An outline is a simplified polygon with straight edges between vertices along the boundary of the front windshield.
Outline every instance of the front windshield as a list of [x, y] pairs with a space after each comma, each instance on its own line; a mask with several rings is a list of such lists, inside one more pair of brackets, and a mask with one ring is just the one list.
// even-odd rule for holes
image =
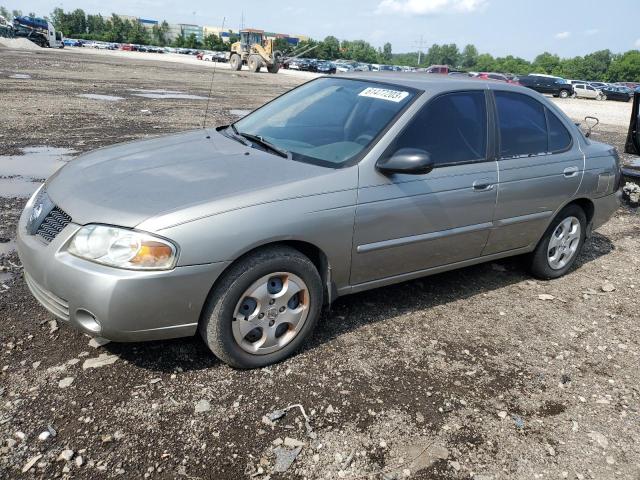
[[283, 152], [287, 152], [294, 159], [322, 165], [337, 167], [354, 159], [370, 145], [393, 119], [401, 112], [416, 95], [416, 91], [408, 88], [364, 81], [335, 78], [322, 78], [306, 84], [280, 97], [234, 124], [236, 134], [260, 139]]

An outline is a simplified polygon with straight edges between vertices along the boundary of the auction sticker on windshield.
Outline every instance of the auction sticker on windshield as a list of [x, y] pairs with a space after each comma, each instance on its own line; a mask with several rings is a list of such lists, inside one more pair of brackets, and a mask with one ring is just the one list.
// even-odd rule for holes
[[400, 91], [388, 89], [380, 88], [368, 87], [361, 92], [359, 96], [374, 98], [399, 103], [409, 95], [409, 92], [405, 91]]

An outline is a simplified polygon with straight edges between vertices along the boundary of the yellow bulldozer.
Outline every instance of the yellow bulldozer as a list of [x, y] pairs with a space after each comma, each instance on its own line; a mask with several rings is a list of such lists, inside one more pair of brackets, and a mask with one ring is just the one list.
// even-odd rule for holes
[[236, 42], [231, 45], [231, 51], [229, 61], [232, 70], [241, 70], [242, 66], [246, 64], [252, 72], [259, 72], [264, 65], [270, 73], [277, 73], [283, 60], [283, 56], [281, 52], [274, 50], [274, 41], [265, 37], [264, 31], [251, 29], [240, 30], [240, 41]]

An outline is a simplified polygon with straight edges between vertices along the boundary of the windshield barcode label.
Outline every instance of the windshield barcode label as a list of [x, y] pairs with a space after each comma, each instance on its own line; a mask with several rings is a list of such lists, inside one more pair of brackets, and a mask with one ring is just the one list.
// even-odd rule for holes
[[405, 99], [410, 93], [406, 91], [399, 91], [387, 89], [379, 88], [375, 88], [369, 87], [362, 91], [359, 95], [360, 96], [390, 101], [398, 103]]

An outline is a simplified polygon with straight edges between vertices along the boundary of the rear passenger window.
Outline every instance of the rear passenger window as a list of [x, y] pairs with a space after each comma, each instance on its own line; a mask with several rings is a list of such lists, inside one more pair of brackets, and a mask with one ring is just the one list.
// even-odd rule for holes
[[428, 103], [410, 122], [403, 132], [398, 136], [391, 149], [392, 153], [402, 148], [416, 148], [424, 150], [429, 153], [436, 166], [446, 164], [466, 163], [472, 161], [481, 161], [486, 159], [487, 128], [485, 95], [483, 91], [474, 91], [446, 94], [438, 97]]
[[572, 139], [570, 134], [566, 128], [554, 113], [545, 108], [547, 117], [549, 136], [549, 152], [557, 152], [565, 150], [571, 145]]
[[500, 158], [511, 158], [521, 156], [528, 156], [543, 155], [566, 150], [570, 147], [572, 140], [570, 133], [555, 114], [538, 101], [528, 96], [510, 92], [496, 92], [495, 94], [501, 143], [500, 152]]
[[501, 158], [543, 154], [548, 152], [548, 137], [544, 106], [539, 102], [525, 95], [508, 92], [496, 92], [495, 96], [498, 115], [498, 123], [501, 141], [500, 154]]

